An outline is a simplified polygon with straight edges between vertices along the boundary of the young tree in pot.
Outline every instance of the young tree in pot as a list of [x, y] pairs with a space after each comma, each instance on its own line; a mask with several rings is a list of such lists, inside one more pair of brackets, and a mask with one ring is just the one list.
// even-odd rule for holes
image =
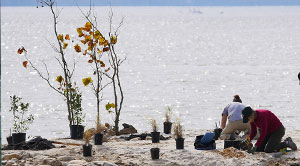
[[152, 139], [152, 143], [159, 143], [160, 139], [160, 132], [158, 132], [158, 128], [157, 125], [156, 120], [151, 119], [152, 130], [151, 135]]
[[[68, 118], [70, 130], [72, 130], [72, 125], [78, 125], [75, 119], [77, 119], [76, 115], [78, 110], [71, 109], [78, 106], [73, 106], [74, 102], [73, 100], [75, 96], [80, 93], [75, 94], [73, 93], [76, 88], [76, 84], [74, 87], [73, 76], [77, 62], [78, 62], [72, 51], [73, 56], [67, 56], [68, 49], [72, 43], [69, 34], [62, 34], [58, 33], [58, 21], [59, 15], [61, 11], [55, 8], [55, 0], [36, 0], [43, 6], [49, 6], [53, 19], [53, 26], [55, 41], [56, 43], [49, 42], [54, 51], [57, 55], [50, 59], [55, 59], [57, 62], [57, 68], [60, 68], [63, 73], [62, 75], [57, 76], [56, 82], [57, 81], [63, 86], [57, 87], [51, 83], [53, 79], [50, 75], [51, 71], [48, 70], [47, 63], [43, 62], [44, 68], [44, 72], [36, 66], [39, 66], [28, 56], [25, 48], [21, 47], [17, 52], [19, 54], [24, 54], [26, 60], [22, 62], [25, 68], [29, 67], [35, 71], [39, 77], [41, 77], [48, 85], [52, 89], [60, 94], [64, 99], [66, 103], [68, 114]], [[81, 50], [75, 44], [75, 50], [78, 54]]]
[[35, 117], [31, 114], [27, 116], [25, 113], [28, 112], [29, 103], [23, 103], [21, 100], [23, 99], [19, 97], [18, 98], [15, 94], [14, 96], [10, 96], [11, 103], [11, 107], [9, 111], [13, 113], [14, 122], [13, 127], [12, 140], [12, 144], [18, 144], [26, 141], [26, 133], [25, 133], [29, 128], [29, 124], [31, 124], [33, 122], [34, 118]]
[[88, 157], [88, 156], [92, 156], [92, 144], [91, 146], [90, 141], [92, 137], [95, 133], [95, 129], [89, 129], [85, 131], [84, 134], [84, 142], [85, 144], [83, 146], [83, 156]]
[[[120, 116], [123, 104], [124, 96], [120, 76], [120, 65], [124, 62], [126, 58], [122, 58], [116, 53], [115, 46], [117, 42], [118, 33], [119, 29], [123, 23], [123, 18], [122, 20], [117, 28], [113, 32], [112, 20], [113, 16], [113, 12], [111, 10], [109, 17], [109, 31], [106, 36], [98, 29], [97, 24], [97, 18], [95, 15], [91, 16], [91, 13], [95, 13], [91, 9], [85, 14], [82, 12], [87, 21], [84, 27], [77, 28], [78, 35], [82, 38], [81, 43], [88, 47], [83, 51], [83, 55], [89, 55], [90, 59], [87, 62], [93, 64], [94, 73], [96, 82], [95, 85], [92, 84], [93, 89], [97, 99], [97, 110], [99, 115], [99, 104], [102, 99], [101, 98], [100, 93], [107, 85], [112, 84], [113, 93], [114, 97], [114, 111], [109, 112], [115, 114], [114, 119], [114, 130], [118, 136], [119, 132], [119, 126]], [[104, 82], [104, 75], [108, 81]], [[107, 68], [106, 64], [110, 65]]]
[[176, 144], [176, 149], [184, 149], [184, 140], [182, 131], [183, 131], [182, 125], [181, 125], [179, 120], [177, 119], [174, 125], [174, 132]]
[[172, 123], [170, 122], [170, 118], [172, 110], [171, 106], [167, 106], [165, 114], [165, 122], [163, 123], [164, 127], [164, 132], [165, 134], [169, 134], [171, 133]]
[[[73, 88], [75, 89], [71, 89], [70, 106], [71, 106], [72, 114], [72, 124], [70, 127], [71, 139], [83, 139], [84, 130], [84, 126], [81, 124], [84, 122], [85, 114], [83, 114], [83, 111], [81, 103], [82, 101], [82, 95], [79, 91], [78, 87]], [[77, 84], [73, 85], [76, 86], [76, 85]]]

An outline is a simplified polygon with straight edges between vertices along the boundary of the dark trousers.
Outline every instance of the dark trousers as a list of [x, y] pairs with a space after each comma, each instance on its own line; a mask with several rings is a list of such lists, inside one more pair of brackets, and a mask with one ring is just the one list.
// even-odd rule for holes
[[262, 143], [257, 149], [256, 151], [261, 152], [271, 153], [274, 152], [278, 151], [283, 148], [285, 148], [287, 147], [285, 143], [286, 142], [281, 142], [282, 137], [285, 135], [285, 130], [284, 126], [281, 126], [277, 131], [271, 134], [267, 135], [263, 142]]

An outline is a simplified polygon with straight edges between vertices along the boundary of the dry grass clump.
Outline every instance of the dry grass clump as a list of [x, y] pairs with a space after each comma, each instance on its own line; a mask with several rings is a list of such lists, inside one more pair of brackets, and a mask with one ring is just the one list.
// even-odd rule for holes
[[227, 148], [222, 151], [218, 151], [218, 155], [219, 154], [226, 158], [244, 158], [245, 156], [245, 154], [237, 149], [232, 147], [228, 147], [230, 148]]
[[95, 134], [95, 129], [93, 128], [91, 128], [87, 130], [84, 132], [83, 140], [84, 139], [86, 145], [90, 143], [89, 142], [91, 139]]
[[183, 129], [182, 125], [181, 125], [179, 120], [176, 120], [175, 124], [173, 129], [174, 129], [175, 140], [176, 139], [183, 138]]
[[172, 110], [172, 107], [171, 106], [167, 106], [165, 114], [165, 122], [170, 122], [170, 118]]
[[157, 120], [151, 119], [151, 123], [152, 129], [153, 132], [157, 132], [158, 130], [157, 124], [156, 121]]

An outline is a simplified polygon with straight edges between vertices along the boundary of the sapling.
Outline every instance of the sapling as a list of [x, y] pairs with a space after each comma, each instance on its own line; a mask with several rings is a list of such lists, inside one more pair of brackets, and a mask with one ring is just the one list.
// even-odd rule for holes
[[29, 128], [29, 125], [32, 124], [32, 123], [34, 119], [34, 117], [31, 113], [30, 115], [26, 114], [28, 112], [29, 104], [30, 103], [23, 103], [21, 100], [23, 99], [14, 95], [12, 96], [10, 96], [11, 103], [11, 107], [9, 111], [13, 113], [14, 122], [13, 127], [13, 132], [18, 133], [26, 132]]
[[170, 122], [170, 118], [172, 111], [172, 107], [171, 106], [167, 106], [166, 108], [165, 115], [165, 122]]
[[181, 125], [179, 120], [177, 119], [174, 125], [174, 133], [175, 139], [178, 139], [183, 138], [183, 130], [182, 125]]

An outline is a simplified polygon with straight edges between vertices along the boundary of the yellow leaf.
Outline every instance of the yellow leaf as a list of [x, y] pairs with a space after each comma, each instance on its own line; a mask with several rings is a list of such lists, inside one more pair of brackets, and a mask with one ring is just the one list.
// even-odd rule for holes
[[100, 54], [103, 52], [98, 48], [97, 49], [97, 53]]
[[86, 40], [81, 40], [81, 41], [84, 45], [88, 42]]
[[89, 22], [88, 21], [85, 25], [86, 31], [89, 32], [92, 28], [92, 24]]
[[63, 48], [64, 49], [66, 49], [68, 45], [68, 43], [64, 43]]
[[108, 112], [111, 108], [115, 108], [115, 107], [114, 103], [109, 103], [105, 105], [107, 111], [108, 109]]
[[101, 33], [97, 30], [94, 35], [94, 37], [95, 39], [99, 39], [101, 35]]
[[65, 37], [66, 40], [70, 40], [69, 34], [68, 33]]
[[81, 52], [81, 48], [77, 43], [74, 47], [75, 51], [76, 49], [76, 52], [80, 53], [78, 52]]
[[79, 37], [82, 37], [83, 35], [82, 29], [81, 28], [77, 28], [77, 30]]
[[56, 81], [60, 83], [64, 80], [62, 76], [60, 75], [61, 76], [57, 76]]
[[87, 54], [87, 50], [85, 50], [83, 54], [84, 55], [86, 55]]
[[111, 42], [112, 44], [116, 44], [117, 43], [117, 39], [116, 36], [112, 36], [111, 38]]
[[108, 46], [109, 43], [106, 39], [104, 42], [104, 47]]
[[61, 34], [60, 35], [59, 33], [58, 38], [62, 43], [64, 40], [63, 35]]
[[109, 51], [109, 47], [105, 47], [104, 49], [103, 47], [103, 52]]
[[102, 45], [104, 45], [105, 39], [106, 38], [100, 37], [99, 39], [99, 43], [100, 47]]
[[93, 80], [92, 81], [91, 77], [87, 77], [87, 78], [82, 79], [82, 81], [84, 85], [85, 86], [89, 85]]
[[85, 36], [85, 41], [90, 41], [91, 39], [91, 35], [87, 35], [89, 36]]

